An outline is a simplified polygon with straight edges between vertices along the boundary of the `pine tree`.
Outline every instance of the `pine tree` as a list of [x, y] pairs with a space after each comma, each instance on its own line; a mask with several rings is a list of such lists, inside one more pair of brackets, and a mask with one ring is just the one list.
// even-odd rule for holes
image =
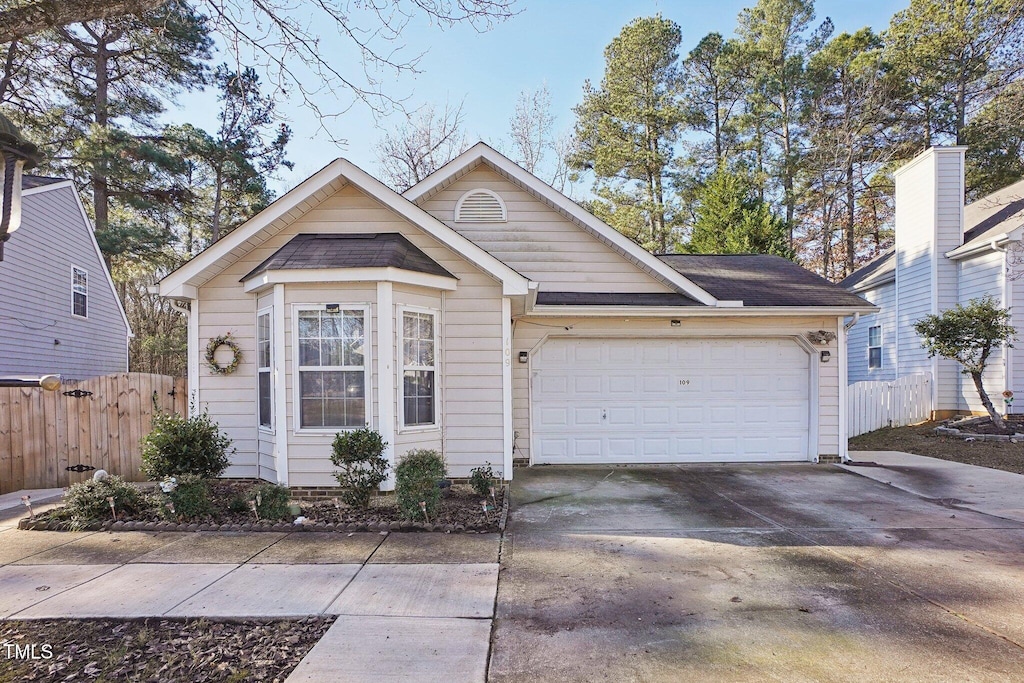
[[681, 37], [680, 26], [660, 16], [636, 19], [626, 26], [605, 50], [605, 72], [599, 87], [585, 83], [583, 102], [574, 109], [577, 117], [575, 129], [576, 148], [569, 158], [570, 165], [578, 171], [592, 171], [595, 177], [594, 192], [596, 198], [588, 206], [599, 217], [650, 250], [667, 251], [676, 241], [679, 213], [672, 191], [674, 145], [678, 139], [685, 114], [681, 103], [678, 53]]
[[687, 249], [693, 253], [728, 254], [754, 253], [779, 255], [788, 258], [793, 258], [794, 254], [788, 243], [788, 228], [784, 220], [775, 215], [768, 204], [757, 198], [750, 180], [742, 174], [729, 171], [723, 167], [714, 173], [699, 193], [695, 221]]

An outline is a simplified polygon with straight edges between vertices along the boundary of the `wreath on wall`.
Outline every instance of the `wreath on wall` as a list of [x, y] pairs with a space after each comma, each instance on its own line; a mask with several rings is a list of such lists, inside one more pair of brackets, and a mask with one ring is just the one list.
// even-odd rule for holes
[[[225, 375], [230, 374], [236, 370], [242, 359], [242, 353], [240, 348], [236, 342], [232, 339], [230, 333], [210, 339], [206, 349], [205, 359], [211, 371], [217, 374]], [[233, 355], [231, 362], [226, 365], [220, 365], [216, 360], [215, 356], [217, 351], [221, 346], [226, 346], [232, 351]]]

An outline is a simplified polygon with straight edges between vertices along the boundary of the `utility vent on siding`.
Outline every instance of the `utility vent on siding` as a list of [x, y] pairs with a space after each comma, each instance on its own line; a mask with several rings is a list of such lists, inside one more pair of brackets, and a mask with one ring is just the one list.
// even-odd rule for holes
[[455, 211], [455, 222], [507, 222], [506, 206], [497, 194], [489, 190], [483, 189], [474, 189], [464, 194], [458, 201]]

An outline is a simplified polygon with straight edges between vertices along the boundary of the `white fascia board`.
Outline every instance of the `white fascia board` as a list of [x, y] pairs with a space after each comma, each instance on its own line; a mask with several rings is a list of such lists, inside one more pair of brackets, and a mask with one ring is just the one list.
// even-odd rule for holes
[[867, 280], [852, 287], [848, 291], [859, 294], [863, 292], [870, 291], [886, 284], [891, 284], [895, 282], [895, 270], [885, 277], [875, 280]]
[[21, 192], [22, 197], [28, 196], [44, 192], [61, 188], [70, 187], [75, 191], [77, 197], [77, 187], [76, 189], [72, 180], [63, 180], [62, 181], [45, 185], [38, 186], [34, 188], [24, 189]]
[[752, 307], [730, 308], [708, 307], [607, 306], [563, 306], [537, 305], [525, 317], [546, 317], [561, 318], [584, 317], [649, 317], [672, 318], [704, 317], [815, 316], [825, 315], [830, 317], [851, 315], [855, 313], [868, 314], [878, 312], [879, 307], [868, 305], [860, 307]]
[[245, 292], [259, 291], [277, 284], [298, 283], [380, 282], [392, 282], [449, 291], [454, 291], [457, 287], [457, 280], [453, 278], [389, 267], [375, 267], [371, 268], [292, 269], [272, 270], [260, 273], [246, 280], [243, 288]]
[[159, 283], [161, 296], [168, 297], [183, 296], [179, 293], [181, 287], [211, 264], [237, 249], [247, 251], [243, 246], [251, 237], [275, 221], [281, 218], [341, 175], [342, 159], [336, 159], [279, 198], [270, 205], [183, 265], [163, 278]]
[[992, 251], [994, 247], [1003, 247], [1006, 243], [1020, 238], [1021, 226], [1014, 230], [993, 236], [993, 237], [966, 244], [944, 254], [949, 260], [960, 260], [986, 252]]
[[88, 231], [88, 235], [98, 259], [103, 266], [102, 270], [126, 328], [128, 338], [135, 338], [124, 308], [101, 251], [95, 236], [95, 228], [85, 209], [78, 192], [71, 181], [66, 182], [56, 183], [38, 188], [35, 190], [43, 190], [67, 187], [71, 189], [82, 219]]
[[677, 286], [682, 292], [701, 303], [710, 306], [717, 306], [717, 300], [709, 293], [616, 230], [585, 210], [576, 203], [483, 142], [479, 142], [461, 155], [406, 191], [403, 196], [413, 202], [450, 177], [483, 160], [514, 179], [519, 183], [589, 228], [611, 244], [622, 253], [643, 264], [663, 279]]

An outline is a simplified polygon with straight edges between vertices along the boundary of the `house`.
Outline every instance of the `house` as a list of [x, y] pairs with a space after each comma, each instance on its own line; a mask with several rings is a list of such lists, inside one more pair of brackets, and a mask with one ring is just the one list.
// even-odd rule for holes
[[[510, 480], [513, 457], [535, 464], [724, 461], [813, 461], [846, 456], [844, 318], [876, 310], [870, 304], [786, 260], [768, 256], [653, 256], [482, 142], [400, 196], [344, 158], [334, 161], [159, 283], [159, 293], [189, 312], [189, 391], [233, 439], [238, 450], [228, 474], [276, 480], [300, 490], [333, 486], [330, 446], [335, 432], [368, 424], [382, 433], [392, 461], [414, 447], [441, 450], [454, 477], [487, 463]], [[235, 372], [218, 375], [203, 359], [207, 346], [230, 333], [242, 356]], [[220, 368], [234, 360], [230, 349], [222, 346], [213, 357]], [[835, 342], [815, 343], [821, 330]]]
[[[940, 418], [967, 412], [985, 412], [973, 384], [956, 362], [929, 357], [912, 325], [921, 318], [987, 295], [1012, 311], [1012, 325], [1024, 331], [1024, 306], [1014, 306], [1014, 300], [1024, 302], [1024, 252], [1020, 241], [1024, 227], [1024, 180], [964, 206], [964, 162], [966, 147], [932, 147], [895, 172], [895, 246], [846, 278], [839, 284], [879, 307], [876, 313], [861, 316], [850, 332], [848, 350], [849, 381], [890, 380], [912, 374], [924, 374], [931, 378], [933, 413]], [[999, 394], [1006, 389], [1024, 391], [1024, 354], [1009, 347], [994, 351], [983, 379], [998, 408], [1002, 407]]]
[[72, 181], [64, 179], [25, 175], [22, 179], [22, 220], [19, 230], [5, 243], [4, 258], [0, 266], [0, 376], [59, 374], [65, 379], [83, 379], [127, 371], [130, 326], [100, 252], [91, 223]]

